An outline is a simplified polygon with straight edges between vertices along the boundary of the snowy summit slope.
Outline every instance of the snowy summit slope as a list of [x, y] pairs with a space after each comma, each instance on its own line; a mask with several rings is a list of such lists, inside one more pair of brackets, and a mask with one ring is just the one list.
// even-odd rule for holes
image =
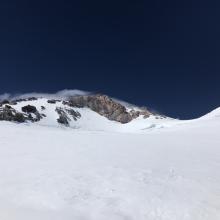
[[[87, 107], [82, 108], [69, 106], [64, 104], [62, 100], [58, 100], [54, 103], [47, 103], [51, 101], [51, 100], [47, 98], [38, 98], [35, 100], [28, 100], [16, 102], [16, 104], [7, 103], [2, 105], [4, 108], [8, 106], [20, 113], [22, 113], [22, 107], [27, 106], [34, 106], [37, 110], [40, 115], [45, 115], [45, 117], [42, 117], [39, 121], [35, 122], [35, 124], [43, 126], [64, 128], [64, 126], [58, 123], [57, 118], [58, 120], [59, 116], [56, 109], [68, 110], [72, 110], [79, 113], [80, 117], [75, 120], [72, 120], [72, 116], [67, 113], [68, 118], [70, 118], [68, 127], [74, 129], [82, 130], [101, 131], [124, 132], [138, 133], [145, 132], [145, 130], [152, 130], [167, 127], [180, 123], [180, 121], [170, 118], [158, 115], [149, 114], [149, 117], [145, 117], [142, 115], [133, 119], [131, 122], [123, 124], [119, 122], [113, 120], [109, 120], [96, 112]], [[137, 107], [127, 105], [129, 106], [125, 106], [128, 112], [133, 111], [143, 111]], [[31, 116], [35, 117], [32, 113]], [[0, 108], [1, 113], [1, 106]]]
[[[19, 124], [10, 122], [0, 121], [0, 219], [5, 220], [61, 220], [188, 220], [220, 220], [220, 214], [220, 124], [219, 109], [199, 119], [188, 121], [181, 121], [168, 118], [159, 118], [153, 115], [145, 119], [141, 116], [126, 124], [111, 121], [87, 108], [76, 109], [82, 116], [80, 120], [72, 121], [70, 127], [65, 127], [57, 124], [54, 108], [62, 103], [54, 105], [47, 103], [47, 99], [39, 99], [26, 104], [34, 104], [39, 108], [44, 104], [47, 117], [36, 123], [25, 123]], [[22, 104], [18, 103], [14, 108], [19, 111]]]

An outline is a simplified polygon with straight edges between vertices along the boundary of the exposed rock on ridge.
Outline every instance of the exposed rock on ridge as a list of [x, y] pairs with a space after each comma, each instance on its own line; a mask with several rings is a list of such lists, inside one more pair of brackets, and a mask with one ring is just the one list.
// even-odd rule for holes
[[[46, 100], [47, 105], [55, 105], [55, 110], [58, 116], [57, 122], [66, 126], [69, 126], [70, 121], [74, 120], [75, 121], [81, 118], [81, 114], [75, 108], [88, 108], [112, 121], [116, 121], [123, 124], [131, 122], [132, 120], [142, 115], [144, 119], [148, 117], [152, 114], [145, 108], [127, 107], [105, 95], [96, 94], [98, 95], [88, 95], [72, 96], [67, 99], [63, 100], [52, 99]], [[47, 118], [46, 107], [41, 105], [37, 107], [35, 101], [41, 98], [29, 97], [31, 98], [12, 100], [5, 100], [0, 103], [0, 120], [23, 122], [28, 121], [35, 122], [39, 121], [45, 117]], [[26, 106], [25, 102], [30, 102]]]
[[81, 115], [79, 112], [72, 110], [74, 109], [69, 109], [65, 108], [57, 107], [55, 111], [58, 113], [59, 117], [57, 120], [57, 122], [66, 126], [68, 126], [70, 121], [71, 121], [70, 117], [71, 115], [74, 120], [75, 121], [82, 116]]
[[11, 121], [18, 122], [20, 123], [25, 122], [26, 119], [24, 115], [23, 114], [18, 112], [10, 106], [6, 105], [5, 107], [0, 107], [0, 121], [4, 120], [5, 121]]
[[39, 121], [44, 117], [45, 117], [44, 115], [39, 113], [35, 106], [28, 105], [22, 107], [22, 112], [19, 112], [16, 110], [11, 106], [7, 104], [8, 105], [1, 106], [0, 109], [0, 120], [7, 121], [12, 121], [21, 123], [27, 121], [35, 122]]
[[82, 107], [87, 107], [103, 116], [104, 116], [110, 120], [117, 121], [121, 123], [127, 123], [140, 116], [141, 115], [148, 117], [151, 113], [146, 109], [142, 111], [131, 110], [129, 113], [126, 108], [126, 107], [119, 103], [114, 101], [114, 100], [105, 95], [86, 95], [84, 96], [75, 96], [70, 98], [68, 104], [73, 107], [84, 108]]

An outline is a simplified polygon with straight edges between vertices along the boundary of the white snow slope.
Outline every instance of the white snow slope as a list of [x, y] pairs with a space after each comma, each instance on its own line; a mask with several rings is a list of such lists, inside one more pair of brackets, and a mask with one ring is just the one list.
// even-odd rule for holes
[[[64, 127], [61, 125], [59, 125], [57, 121], [58, 115], [55, 110], [57, 106], [58, 107], [72, 109], [79, 112], [83, 116], [76, 121], [72, 120], [70, 123], [70, 127], [74, 129], [92, 131], [104, 131], [132, 133], [146, 133], [145, 129], [146, 130], [152, 130], [157, 129], [174, 126], [174, 125], [183, 123], [181, 121], [170, 118], [164, 118], [152, 115], [148, 118], [143, 120], [143, 115], [127, 124], [122, 124], [118, 122], [108, 120], [107, 118], [101, 116], [97, 113], [88, 108], [77, 108], [69, 107], [65, 105], [60, 102], [55, 103], [57, 104], [51, 104], [47, 102], [49, 100], [46, 98], [39, 98], [38, 100], [32, 101], [28, 101], [18, 102], [17, 105], [11, 105], [16, 110], [22, 113], [22, 107], [26, 105], [31, 105], [35, 106], [40, 113], [46, 114], [47, 117], [43, 118], [38, 122], [36, 124], [49, 127]], [[129, 112], [132, 109], [139, 110], [134, 107], [134, 108], [127, 108]], [[41, 106], [45, 106], [45, 110], [41, 110]]]
[[[172, 122], [168, 119], [160, 122], [161, 126], [156, 126], [152, 118], [144, 120], [138, 119], [127, 125], [122, 125], [108, 121], [104, 117], [98, 116], [104, 121], [106, 130], [101, 131], [99, 121], [93, 120], [84, 127], [82, 122], [78, 127], [64, 128], [39, 124], [17, 124], [6, 122], [0, 122], [0, 220], [119, 220], [220, 220], [220, 110], [218, 109], [204, 117], [196, 120], [188, 121]], [[94, 114], [87, 109], [88, 114]], [[146, 123], [145, 128], [142, 123]]]

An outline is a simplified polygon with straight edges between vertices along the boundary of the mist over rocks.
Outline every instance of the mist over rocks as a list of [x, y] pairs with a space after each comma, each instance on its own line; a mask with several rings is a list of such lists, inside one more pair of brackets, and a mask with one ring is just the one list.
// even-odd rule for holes
[[4, 100], [10, 100], [8, 101], [15, 100], [21, 100], [25, 101], [28, 99], [34, 99], [41, 98], [54, 99], [65, 100], [69, 97], [73, 96], [77, 96], [93, 94], [94, 93], [86, 91], [75, 89], [63, 89], [65, 90], [61, 90], [54, 93], [43, 93], [37, 92], [23, 93], [8, 93], [0, 94], [0, 102]]

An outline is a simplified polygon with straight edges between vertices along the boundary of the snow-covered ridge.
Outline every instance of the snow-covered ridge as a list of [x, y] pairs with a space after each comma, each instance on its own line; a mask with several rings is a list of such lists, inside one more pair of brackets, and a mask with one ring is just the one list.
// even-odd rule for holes
[[220, 119], [220, 107], [218, 108], [216, 108], [216, 109], [201, 117], [200, 119], [204, 119], [217, 118], [219, 117]]
[[128, 132], [143, 131], [149, 129], [160, 128], [168, 126], [176, 120], [162, 116], [153, 114], [145, 108], [141, 108], [123, 103], [119, 102], [104, 95], [76, 95], [78, 96], [65, 97], [62, 99], [50, 99], [47, 97], [29, 97], [7, 100], [2, 100], [0, 103], [0, 120], [5, 121], [33, 123], [38, 125], [58, 127], [67, 127], [84, 130], [115, 131]]
[[[23, 123], [34, 123], [41, 126], [58, 127], [67, 127], [75, 129], [98, 131], [130, 132], [142, 132], [151, 131], [156, 129], [167, 128], [184, 124], [193, 123], [198, 120], [220, 117], [220, 108], [217, 109], [198, 119], [190, 120], [178, 120], [163, 116], [151, 113], [147, 108], [141, 108], [109, 97], [105, 95], [92, 95], [88, 93], [74, 93], [77, 95], [67, 96], [73, 93], [63, 91], [53, 96], [40, 97], [39, 93], [36, 97], [29, 97], [25, 95], [16, 96], [20, 99], [12, 99], [0, 101], [0, 121], [9, 121]], [[57, 99], [51, 99], [52, 97]]]

